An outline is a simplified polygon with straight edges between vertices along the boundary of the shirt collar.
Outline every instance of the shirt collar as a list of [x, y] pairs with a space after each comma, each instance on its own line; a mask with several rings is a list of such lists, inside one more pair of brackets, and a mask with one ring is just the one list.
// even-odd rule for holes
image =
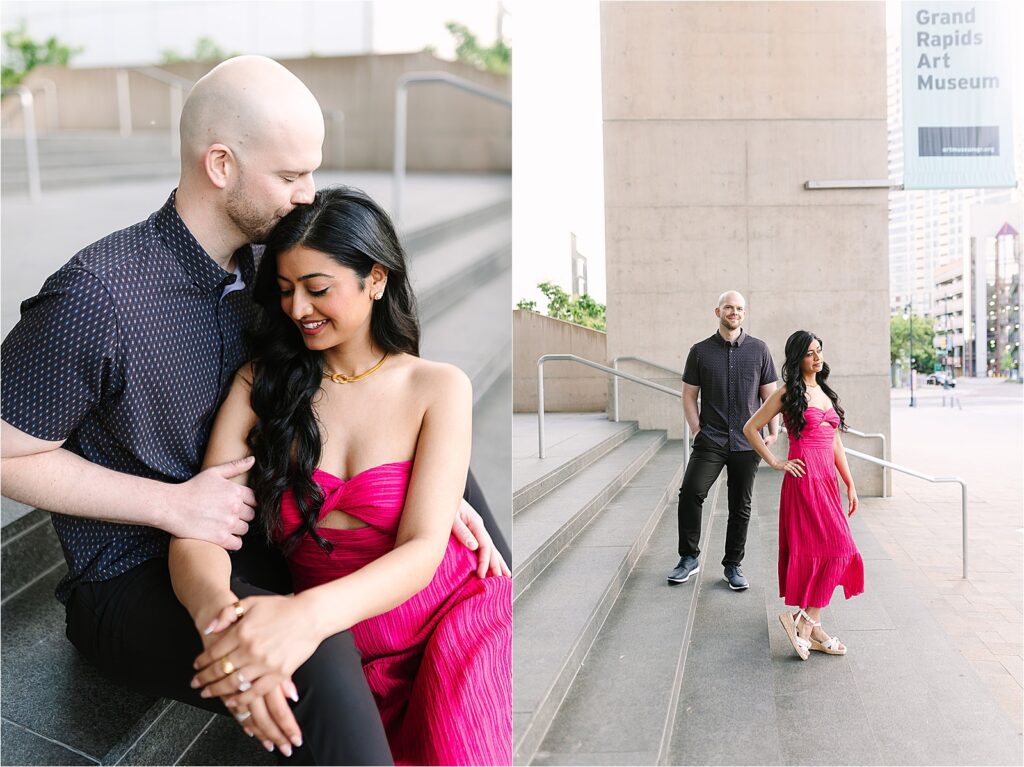
[[[209, 292], [218, 291], [235, 281], [235, 274], [222, 269], [207, 253], [189, 230], [175, 208], [176, 190], [173, 190], [164, 206], [156, 214], [155, 226], [165, 245], [196, 285], [202, 289]], [[250, 245], [245, 245], [234, 253], [240, 268], [245, 285], [251, 285], [254, 271], [252, 249]]]
[[730, 346], [736, 348], [741, 347], [747, 337], [747, 334], [745, 330], [741, 328], [741, 332], [735, 341], [731, 342], [727, 341], [717, 329], [712, 338], [717, 340], [718, 344], [722, 346]]

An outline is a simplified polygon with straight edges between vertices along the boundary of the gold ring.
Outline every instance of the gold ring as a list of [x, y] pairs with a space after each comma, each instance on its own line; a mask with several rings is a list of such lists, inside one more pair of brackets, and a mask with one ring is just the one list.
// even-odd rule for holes
[[236, 619], [241, 619], [245, 613], [245, 609], [240, 600], [233, 603], [233, 608], [235, 613]]
[[229, 660], [228, 656], [224, 656], [220, 661], [220, 667], [224, 675], [227, 676], [233, 673], [235, 669], [234, 664]]

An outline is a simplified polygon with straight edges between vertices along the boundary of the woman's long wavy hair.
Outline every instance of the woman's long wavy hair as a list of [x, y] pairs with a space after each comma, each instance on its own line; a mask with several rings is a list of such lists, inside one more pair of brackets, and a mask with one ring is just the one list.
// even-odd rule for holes
[[404, 252], [389, 216], [361, 190], [340, 186], [320, 190], [310, 205], [299, 206], [282, 219], [268, 237], [252, 295], [265, 310], [252, 344], [254, 352], [251, 403], [258, 420], [248, 435], [248, 444], [256, 459], [251, 475], [257, 503], [257, 515], [268, 540], [281, 530], [280, 502], [289, 485], [293, 488], [303, 524], [281, 544], [285, 551], [291, 550], [307, 532], [325, 551], [332, 547], [316, 530], [324, 495], [311, 476], [321, 460], [321, 432], [311, 403], [323, 384], [323, 354], [308, 349], [295, 322], [283, 312], [277, 276], [279, 255], [301, 245], [321, 252], [358, 274], [360, 289], [376, 263], [389, 270], [383, 298], [372, 302], [370, 329], [374, 344], [386, 352], [418, 355], [420, 333], [415, 300], [409, 283]]
[[[788, 338], [785, 347], [785, 361], [783, 365], [782, 377], [787, 389], [782, 399], [782, 410], [791, 438], [798, 439], [805, 425], [804, 413], [807, 407], [806, 396], [806, 387], [801, 369], [801, 363], [808, 351], [811, 341], [814, 340], [823, 345], [821, 339], [812, 332], [799, 329]], [[845, 414], [837, 394], [827, 383], [830, 370], [828, 363], [823, 363], [822, 370], [816, 374], [816, 380], [821, 389], [829, 398], [840, 419], [840, 428], [845, 427]]]

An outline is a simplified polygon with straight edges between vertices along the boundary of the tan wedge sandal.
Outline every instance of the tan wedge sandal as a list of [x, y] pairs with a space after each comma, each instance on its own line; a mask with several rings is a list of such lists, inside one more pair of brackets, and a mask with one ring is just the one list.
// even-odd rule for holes
[[[844, 645], [840, 650], [841, 641], [835, 636], [831, 636], [824, 644], [810, 637], [810, 650], [832, 655], [846, 655], [847, 649]], [[821, 626], [818, 622], [815, 626]]]
[[813, 622], [802, 608], [798, 610], [796, 621], [788, 611], [779, 615], [780, 621], [787, 634], [794, 649], [801, 660], [808, 660], [811, 646], [811, 641], [799, 636], [797, 628], [800, 620], [803, 619], [813, 624]]

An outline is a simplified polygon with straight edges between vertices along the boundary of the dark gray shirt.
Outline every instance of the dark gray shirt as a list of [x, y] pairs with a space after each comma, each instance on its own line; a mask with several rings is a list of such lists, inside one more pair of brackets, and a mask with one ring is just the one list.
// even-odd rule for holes
[[[85, 248], [47, 280], [38, 294], [22, 303], [20, 320], [2, 344], [2, 418], [21, 431], [43, 440], [64, 440], [64, 447], [93, 463], [124, 473], [171, 483], [185, 481], [199, 471], [214, 416], [238, 367], [248, 358], [247, 335], [259, 312], [251, 298], [256, 254], [248, 245], [235, 254], [245, 289], [225, 292], [238, 279], [211, 260], [176, 212], [173, 192], [164, 206], [145, 221], [115, 233]], [[109, 580], [152, 558], [165, 555], [170, 535], [154, 528], [55, 514], [51, 516], [70, 570], [57, 589], [57, 597], [65, 602], [77, 582]]]
[[752, 449], [742, 430], [747, 421], [760, 406], [759, 387], [777, 382], [777, 374], [769, 349], [765, 343], [741, 330], [739, 337], [732, 343], [726, 341], [717, 331], [710, 337], [692, 346], [687, 358], [682, 379], [684, 383], [700, 387], [700, 432], [714, 443], [731, 451], [748, 451]]

